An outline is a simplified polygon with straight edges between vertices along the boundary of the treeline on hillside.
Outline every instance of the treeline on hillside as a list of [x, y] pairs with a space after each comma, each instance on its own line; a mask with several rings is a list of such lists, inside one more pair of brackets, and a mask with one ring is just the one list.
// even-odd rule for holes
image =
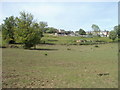
[[[22, 43], [23, 47], [25, 48], [29, 48], [34, 47], [41, 42], [41, 38], [43, 37], [43, 33], [57, 33], [58, 31], [59, 30], [53, 27], [48, 27], [48, 26], [47, 22], [36, 22], [34, 19], [33, 15], [31, 13], [27, 13], [23, 11], [24, 12], [20, 12], [20, 16], [19, 17], [9, 16], [11, 17], [6, 17], [5, 21], [4, 19], [3, 21], [5, 22], [1, 25], [0, 26], [0, 30], [2, 30], [2, 38], [5, 43], [11, 44], [18, 43]], [[115, 29], [111, 31], [109, 37], [111, 40], [112, 38], [113, 42], [119, 33], [119, 29], [120, 25], [119, 26], [115, 26], [114, 28]], [[100, 29], [98, 25], [93, 24], [91, 27], [96, 34], [100, 33]], [[78, 29], [80, 30], [75, 32], [77, 32], [81, 35], [86, 35], [86, 34], [85, 30], [82, 29]], [[66, 31], [64, 32], [69, 33], [74, 32], [72, 31]]]
[[19, 13], [21, 14], [20, 15], [19, 17], [9, 16], [11, 17], [6, 17], [5, 20], [2, 21], [5, 22], [1, 25], [0, 26], [0, 31], [2, 31], [2, 38], [4, 42], [4, 43], [11, 44], [18, 43], [22, 43], [24, 48], [28, 48], [35, 47], [36, 45], [40, 43], [42, 36], [43, 38], [43, 33], [56, 33], [58, 30], [57, 29], [52, 27], [48, 27], [47, 22], [36, 22], [34, 19], [33, 15], [31, 13], [27, 13], [23, 11]]

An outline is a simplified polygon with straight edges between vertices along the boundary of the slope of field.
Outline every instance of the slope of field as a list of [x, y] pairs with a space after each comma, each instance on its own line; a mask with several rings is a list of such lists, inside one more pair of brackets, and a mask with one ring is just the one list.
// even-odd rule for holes
[[117, 44], [101, 44], [103, 45], [99, 45], [99, 47], [94, 47], [94, 45], [82, 46], [72, 45], [68, 46], [64, 45], [43, 45], [37, 46], [37, 50], [28, 50], [12, 48], [4, 48], [3, 51], [3, 88], [20, 88], [25, 87], [30, 88], [28, 87], [37, 88], [117, 88], [118, 84], [118, 49]]
[[[65, 44], [77, 44], [76, 41], [77, 40], [83, 39], [86, 40], [90, 40], [94, 41], [98, 40], [104, 42], [112, 42], [111, 38], [110, 40], [109, 37], [98, 37], [88, 38], [82, 37], [76, 36], [78, 37], [74, 36], [55, 36], [47, 34], [44, 34], [44, 37], [42, 38], [42, 42], [45, 41], [45, 43], [54, 44], [64, 45]], [[117, 39], [117, 37], [115, 41], [119, 40]]]

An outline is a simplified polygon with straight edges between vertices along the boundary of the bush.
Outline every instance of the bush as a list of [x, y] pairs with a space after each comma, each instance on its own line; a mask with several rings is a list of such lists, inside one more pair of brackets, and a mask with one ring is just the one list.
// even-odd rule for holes
[[79, 43], [79, 45], [93, 45], [95, 43], [91, 42], [83, 42]]
[[44, 55], [47, 56], [49, 54], [45, 53]]
[[95, 45], [95, 47], [100, 47], [97, 45]]
[[69, 48], [67, 48], [67, 50], [72, 50]]
[[106, 41], [100, 40], [95, 40], [95, 42], [104, 42]]
[[40, 42], [41, 44], [45, 44], [46, 42], [42, 40]]
[[3, 40], [1, 44], [0, 42], [0, 48], [7, 48], [8, 47], [8, 43], [4, 41]]

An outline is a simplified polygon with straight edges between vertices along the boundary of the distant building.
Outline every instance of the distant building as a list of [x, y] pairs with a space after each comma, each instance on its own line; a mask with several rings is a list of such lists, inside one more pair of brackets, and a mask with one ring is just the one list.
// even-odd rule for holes
[[91, 38], [95, 36], [108, 37], [109, 37], [109, 31], [103, 30], [105, 31], [101, 31], [97, 33], [93, 31], [86, 31], [86, 35], [81, 35], [76, 31], [77, 32], [70, 31], [66, 31], [62, 29], [59, 30], [58, 29], [54, 35], [57, 36], [77, 36], [84, 37]]
[[109, 37], [109, 31], [103, 30], [105, 31], [101, 31], [100, 34], [101, 37]]
[[103, 30], [105, 31], [101, 31], [96, 34], [96, 32], [92, 31], [87, 31], [86, 34], [88, 35], [92, 34], [90, 35], [97, 36], [98, 35], [102, 37], [109, 37], [109, 31]]
[[75, 33], [72, 31], [67, 31], [60, 29], [61, 30], [57, 30], [59, 31], [55, 33], [55, 36], [75, 36]]

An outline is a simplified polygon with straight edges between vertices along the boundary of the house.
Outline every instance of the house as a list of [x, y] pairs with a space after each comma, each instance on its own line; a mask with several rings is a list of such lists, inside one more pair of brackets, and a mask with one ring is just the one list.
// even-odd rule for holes
[[66, 34], [65, 35], [65, 30], [59, 29], [61, 30], [59, 30], [53, 35], [58, 36], [65, 36]]
[[76, 36], [75, 33], [71, 33], [71, 34], [68, 35], [70, 36]]
[[101, 31], [100, 34], [101, 37], [109, 37], [109, 31], [103, 30], [105, 31]]
[[109, 31], [103, 30], [105, 31], [101, 31], [97, 33], [93, 31], [89, 31], [85, 33], [88, 35], [90, 35], [90, 34], [94, 36], [97, 36], [98, 35], [102, 37], [109, 37]]
[[65, 30], [61, 29], [58, 31], [61, 33], [65, 33]]
[[60, 29], [61, 30], [57, 30], [59, 31], [54, 34], [56, 36], [75, 36], [75, 33], [72, 31], [67, 31]]
[[54, 34], [56, 35], [54, 36], [68, 36], [63, 32], [58, 32]]

